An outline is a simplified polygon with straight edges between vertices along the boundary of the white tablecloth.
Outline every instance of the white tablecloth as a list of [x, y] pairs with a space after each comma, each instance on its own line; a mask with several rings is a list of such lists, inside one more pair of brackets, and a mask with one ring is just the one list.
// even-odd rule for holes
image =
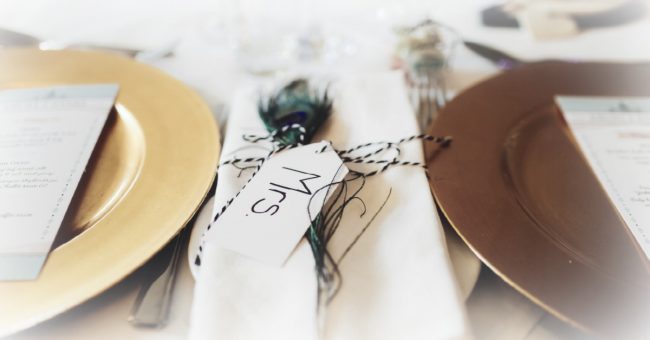
[[[68, 0], [2, 0], [0, 4], [0, 26], [63, 42], [86, 42], [154, 49], [177, 41], [175, 57], [150, 62], [193, 87], [215, 110], [223, 103], [228, 104], [236, 85], [248, 76], [241, 69], [224, 41], [214, 35], [214, 19], [221, 6], [230, 0], [211, 1], [205, 0], [118, 0], [108, 1]], [[568, 39], [540, 42], [532, 40], [525, 32], [512, 29], [488, 29], [481, 26], [478, 11], [495, 1], [476, 0], [431, 1], [429, 11], [435, 18], [456, 28], [463, 37], [491, 45], [525, 59], [559, 58], [564, 59], [636, 61], [650, 61], [650, 45], [644, 42], [650, 30], [650, 19], [614, 28], [590, 31]], [[112, 289], [72, 310], [11, 338], [18, 339], [184, 339], [187, 335], [191, 299], [194, 282], [183, 260], [175, 290], [169, 326], [159, 330], [132, 328], [126, 321], [140, 281], [141, 272], [137, 272]], [[483, 339], [550, 339], [583, 335], [549, 315], [517, 293], [485, 269], [474, 292], [468, 301], [468, 313], [477, 337]], [[340, 72], [381, 70], [387, 67], [392, 44], [390, 37], [370, 33], [368, 40], [357, 40], [357, 52], [326, 67], [325, 71]], [[460, 48], [453, 62], [454, 69], [449, 79], [451, 89], [459, 90], [497, 72], [489, 63]], [[401, 7], [383, 2], [374, 5], [365, 0], [358, 15], [369, 14], [380, 23]], [[342, 0], [312, 2], [331, 15], [350, 12], [332, 10], [349, 3]], [[415, 2], [409, 0], [398, 2], [404, 6], [414, 6]], [[368, 32], [361, 28], [351, 27], [362, 36]]]

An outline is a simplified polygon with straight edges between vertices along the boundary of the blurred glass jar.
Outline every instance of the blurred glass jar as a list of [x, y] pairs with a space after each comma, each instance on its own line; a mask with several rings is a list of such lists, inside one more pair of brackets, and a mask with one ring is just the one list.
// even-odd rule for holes
[[321, 69], [378, 70], [387, 69], [395, 42], [393, 31], [396, 25], [411, 25], [429, 16], [432, 5], [428, 2], [413, 0], [403, 0], [399, 2], [387, 0], [360, 0], [356, 1], [338, 0], [215, 0], [217, 20], [212, 26], [222, 31], [239, 64], [249, 72], [257, 74], [270, 74], [288, 69], [308, 65], [317, 66]]

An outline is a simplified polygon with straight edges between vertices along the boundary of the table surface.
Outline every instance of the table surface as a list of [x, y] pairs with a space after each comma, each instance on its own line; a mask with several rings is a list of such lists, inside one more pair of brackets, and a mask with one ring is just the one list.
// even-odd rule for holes
[[[217, 113], [223, 105], [227, 105], [237, 85], [256, 78], [242, 70], [228, 42], [215, 27], [222, 7], [234, 4], [228, 0], [166, 0], [114, 1], [62, 0], [2, 0], [0, 4], [0, 27], [36, 35], [47, 40], [63, 42], [81, 42], [151, 49], [175, 43], [175, 55], [170, 58], [153, 60], [149, 63], [171, 74], [197, 91]], [[637, 40], [650, 34], [650, 18], [622, 26], [585, 32], [573, 37], [547, 41], [536, 41], [523, 30], [486, 28], [481, 26], [478, 11], [495, 2], [483, 0], [459, 0], [452, 2], [436, 0], [428, 2], [426, 9], [417, 9], [453, 27], [466, 39], [485, 43], [527, 60], [558, 59], [634, 62], [650, 60], [650, 45]], [[9, 338], [12, 339], [116, 339], [183, 339], [187, 337], [194, 282], [186, 262], [182, 261], [174, 292], [169, 324], [161, 329], [135, 329], [126, 320], [142, 280], [143, 270], [136, 271], [121, 283], [95, 298], [53, 319]], [[563, 323], [529, 301], [484, 267], [476, 287], [466, 304], [469, 319], [476, 337], [482, 339], [540, 339], [585, 338], [589, 336]], [[349, 29], [355, 33], [356, 52], [330, 63], [298, 65], [297, 70], [339, 74], [347, 72], [369, 72], [387, 69], [394, 42], [389, 35], [367, 34], [375, 28], [393, 22], [384, 18], [399, 8], [387, 1], [364, 0], [345, 14], [372, 17], [367, 27], [353, 26]], [[459, 91], [498, 72], [491, 64], [461, 47], [454, 56], [448, 82], [451, 90]], [[305, 20], [314, 18], [316, 11], [323, 11], [345, 24], [346, 16], [338, 16], [336, 8], [351, 8], [344, 0], [310, 1], [314, 8]], [[288, 0], [280, 0], [273, 9], [281, 14]], [[407, 9], [415, 8], [417, 1], [400, 1]], [[244, 0], [242, 8], [249, 10], [252, 2]], [[399, 19], [410, 18], [409, 10]], [[222, 122], [226, 116], [217, 115]]]

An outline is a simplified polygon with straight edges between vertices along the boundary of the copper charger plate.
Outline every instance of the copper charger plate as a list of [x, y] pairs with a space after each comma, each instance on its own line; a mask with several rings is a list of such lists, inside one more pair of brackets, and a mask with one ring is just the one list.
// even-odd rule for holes
[[649, 337], [650, 331], [650, 264], [610, 201], [574, 142], [554, 102], [554, 95], [650, 96], [650, 64], [567, 63], [550, 61], [526, 65], [483, 82], [461, 94], [446, 106], [429, 132], [435, 135], [451, 135], [455, 139], [449, 148], [434, 154], [435, 150], [427, 150], [433, 192], [444, 213], [458, 233], [477, 255], [502, 278], [527, 297], [556, 316], [584, 330], [607, 336]]
[[118, 83], [120, 87], [115, 106], [109, 117], [64, 219], [54, 246], [38, 278], [32, 281], [0, 281], [0, 336], [10, 334], [31, 326], [77, 305], [109, 288], [143, 264], [160, 249], [187, 223], [198, 208], [213, 181], [219, 154], [218, 128], [208, 107], [192, 90], [157, 69], [120, 56], [93, 52], [71, 51], [39, 51], [34, 49], [0, 50], [0, 89], [68, 84], [99, 83]]

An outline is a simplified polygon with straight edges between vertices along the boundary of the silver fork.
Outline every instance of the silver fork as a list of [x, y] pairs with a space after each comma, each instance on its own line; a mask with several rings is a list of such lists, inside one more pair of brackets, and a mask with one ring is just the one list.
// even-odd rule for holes
[[41, 40], [40, 38], [27, 34], [3, 28], [0, 28], [0, 48], [9, 47], [30, 47], [42, 50], [56, 50], [69, 49], [92, 50], [96, 50], [116, 53], [142, 61], [149, 61], [173, 56], [173, 53], [178, 41], [172, 41], [152, 50], [143, 50], [119, 47], [115, 46], [105, 46], [93, 44], [78, 43], [76, 44], [65, 44], [58, 42], [46, 40]]
[[412, 27], [401, 27], [396, 31], [400, 36], [400, 42], [398, 46], [398, 55], [407, 74], [413, 84], [412, 89], [417, 98], [414, 102], [416, 106], [417, 121], [422, 131], [426, 131], [427, 127], [435, 120], [439, 111], [447, 102], [447, 92], [444, 77], [444, 72], [448, 67], [452, 52], [459, 39], [459, 35], [449, 27], [431, 20], [425, 20]]
[[418, 98], [417, 105], [417, 120], [422, 132], [426, 131], [428, 127], [437, 117], [438, 113], [447, 102], [447, 92], [443, 76], [439, 72], [427, 71], [415, 76], [416, 81], [415, 90]]
[[429, 83], [427, 77], [419, 77], [416, 82], [415, 89], [417, 97], [416, 117], [420, 130], [420, 131], [424, 131], [428, 125], [433, 119], [433, 110], [430, 92], [431, 92], [431, 88]]

